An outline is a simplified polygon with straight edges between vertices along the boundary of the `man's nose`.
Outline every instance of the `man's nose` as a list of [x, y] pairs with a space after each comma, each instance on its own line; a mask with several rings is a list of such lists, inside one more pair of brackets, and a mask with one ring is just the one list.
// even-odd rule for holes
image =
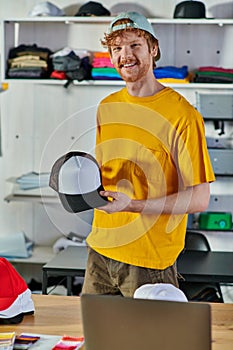
[[132, 51], [130, 47], [128, 46], [124, 46], [122, 49], [121, 55], [122, 53], [122, 59], [127, 59], [131, 57], [132, 55]]

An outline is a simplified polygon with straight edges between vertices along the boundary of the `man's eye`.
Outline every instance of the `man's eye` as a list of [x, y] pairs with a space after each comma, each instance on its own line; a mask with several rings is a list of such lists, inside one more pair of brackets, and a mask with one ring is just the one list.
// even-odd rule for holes
[[138, 43], [135, 43], [130, 46], [133, 48], [140, 46]]
[[115, 47], [111, 50], [113, 50], [113, 52], [116, 52], [120, 51], [121, 48], [119, 47]]

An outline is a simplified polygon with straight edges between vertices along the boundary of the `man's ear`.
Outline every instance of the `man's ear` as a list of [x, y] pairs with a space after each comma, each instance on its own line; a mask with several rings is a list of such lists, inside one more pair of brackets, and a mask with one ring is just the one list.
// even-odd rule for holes
[[158, 53], [158, 46], [154, 46], [153, 48], [152, 46], [151, 53], [152, 57], [156, 57]]

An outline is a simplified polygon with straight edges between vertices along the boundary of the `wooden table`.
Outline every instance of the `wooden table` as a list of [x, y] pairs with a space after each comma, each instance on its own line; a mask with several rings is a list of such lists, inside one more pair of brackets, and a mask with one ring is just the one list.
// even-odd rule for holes
[[0, 325], [1, 332], [15, 331], [17, 334], [23, 332], [56, 335], [65, 335], [63, 334], [81, 336], [83, 333], [80, 309], [80, 297], [49, 295], [39, 295], [33, 294], [32, 296], [35, 307], [35, 311], [34, 315], [24, 317], [23, 322], [17, 325]]
[[[33, 295], [32, 297], [34, 301], [36, 311], [34, 316], [25, 316], [23, 322], [17, 325], [8, 325], [0, 326], [0, 331], [3, 332], [14, 331], [18, 334], [23, 332], [28, 333], [34, 333], [56, 335], [68, 335], [79, 336], [83, 335], [83, 331], [81, 319], [80, 304], [80, 298], [72, 296], [40, 295]], [[233, 304], [211, 303], [212, 331], [212, 337], [213, 341], [212, 350], [232, 350], [233, 346]]]

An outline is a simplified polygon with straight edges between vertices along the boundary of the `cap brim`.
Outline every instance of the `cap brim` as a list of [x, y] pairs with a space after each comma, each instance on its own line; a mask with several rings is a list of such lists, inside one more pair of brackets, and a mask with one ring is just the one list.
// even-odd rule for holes
[[5, 319], [5, 323], [17, 323], [21, 322], [23, 316], [27, 314], [33, 314], [35, 309], [33, 301], [31, 298], [31, 292], [28, 287], [25, 291], [19, 294], [15, 297], [1, 297], [0, 300], [0, 323], [4, 322]]
[[23, 321], [24, 315], [23, 313], [20, 314], [12, 317], [6, 318], [1, 318], [0, 316], [0, 324], [2, 325], [17, 324], [21, 323]]
[[63, 193], [59, 193], [59, 197], [62, 204], [65, 209], [69, 212], [76, 213], [92, 209], [106, 205], [107, 200], [108, 201], [106, 197], [104, 197], [100, 196], [99, 191], [104, 190], [103, 186], [101, 185], [97, 190], [87, 193], [80, 194], [76, 195], [65, 194]]

